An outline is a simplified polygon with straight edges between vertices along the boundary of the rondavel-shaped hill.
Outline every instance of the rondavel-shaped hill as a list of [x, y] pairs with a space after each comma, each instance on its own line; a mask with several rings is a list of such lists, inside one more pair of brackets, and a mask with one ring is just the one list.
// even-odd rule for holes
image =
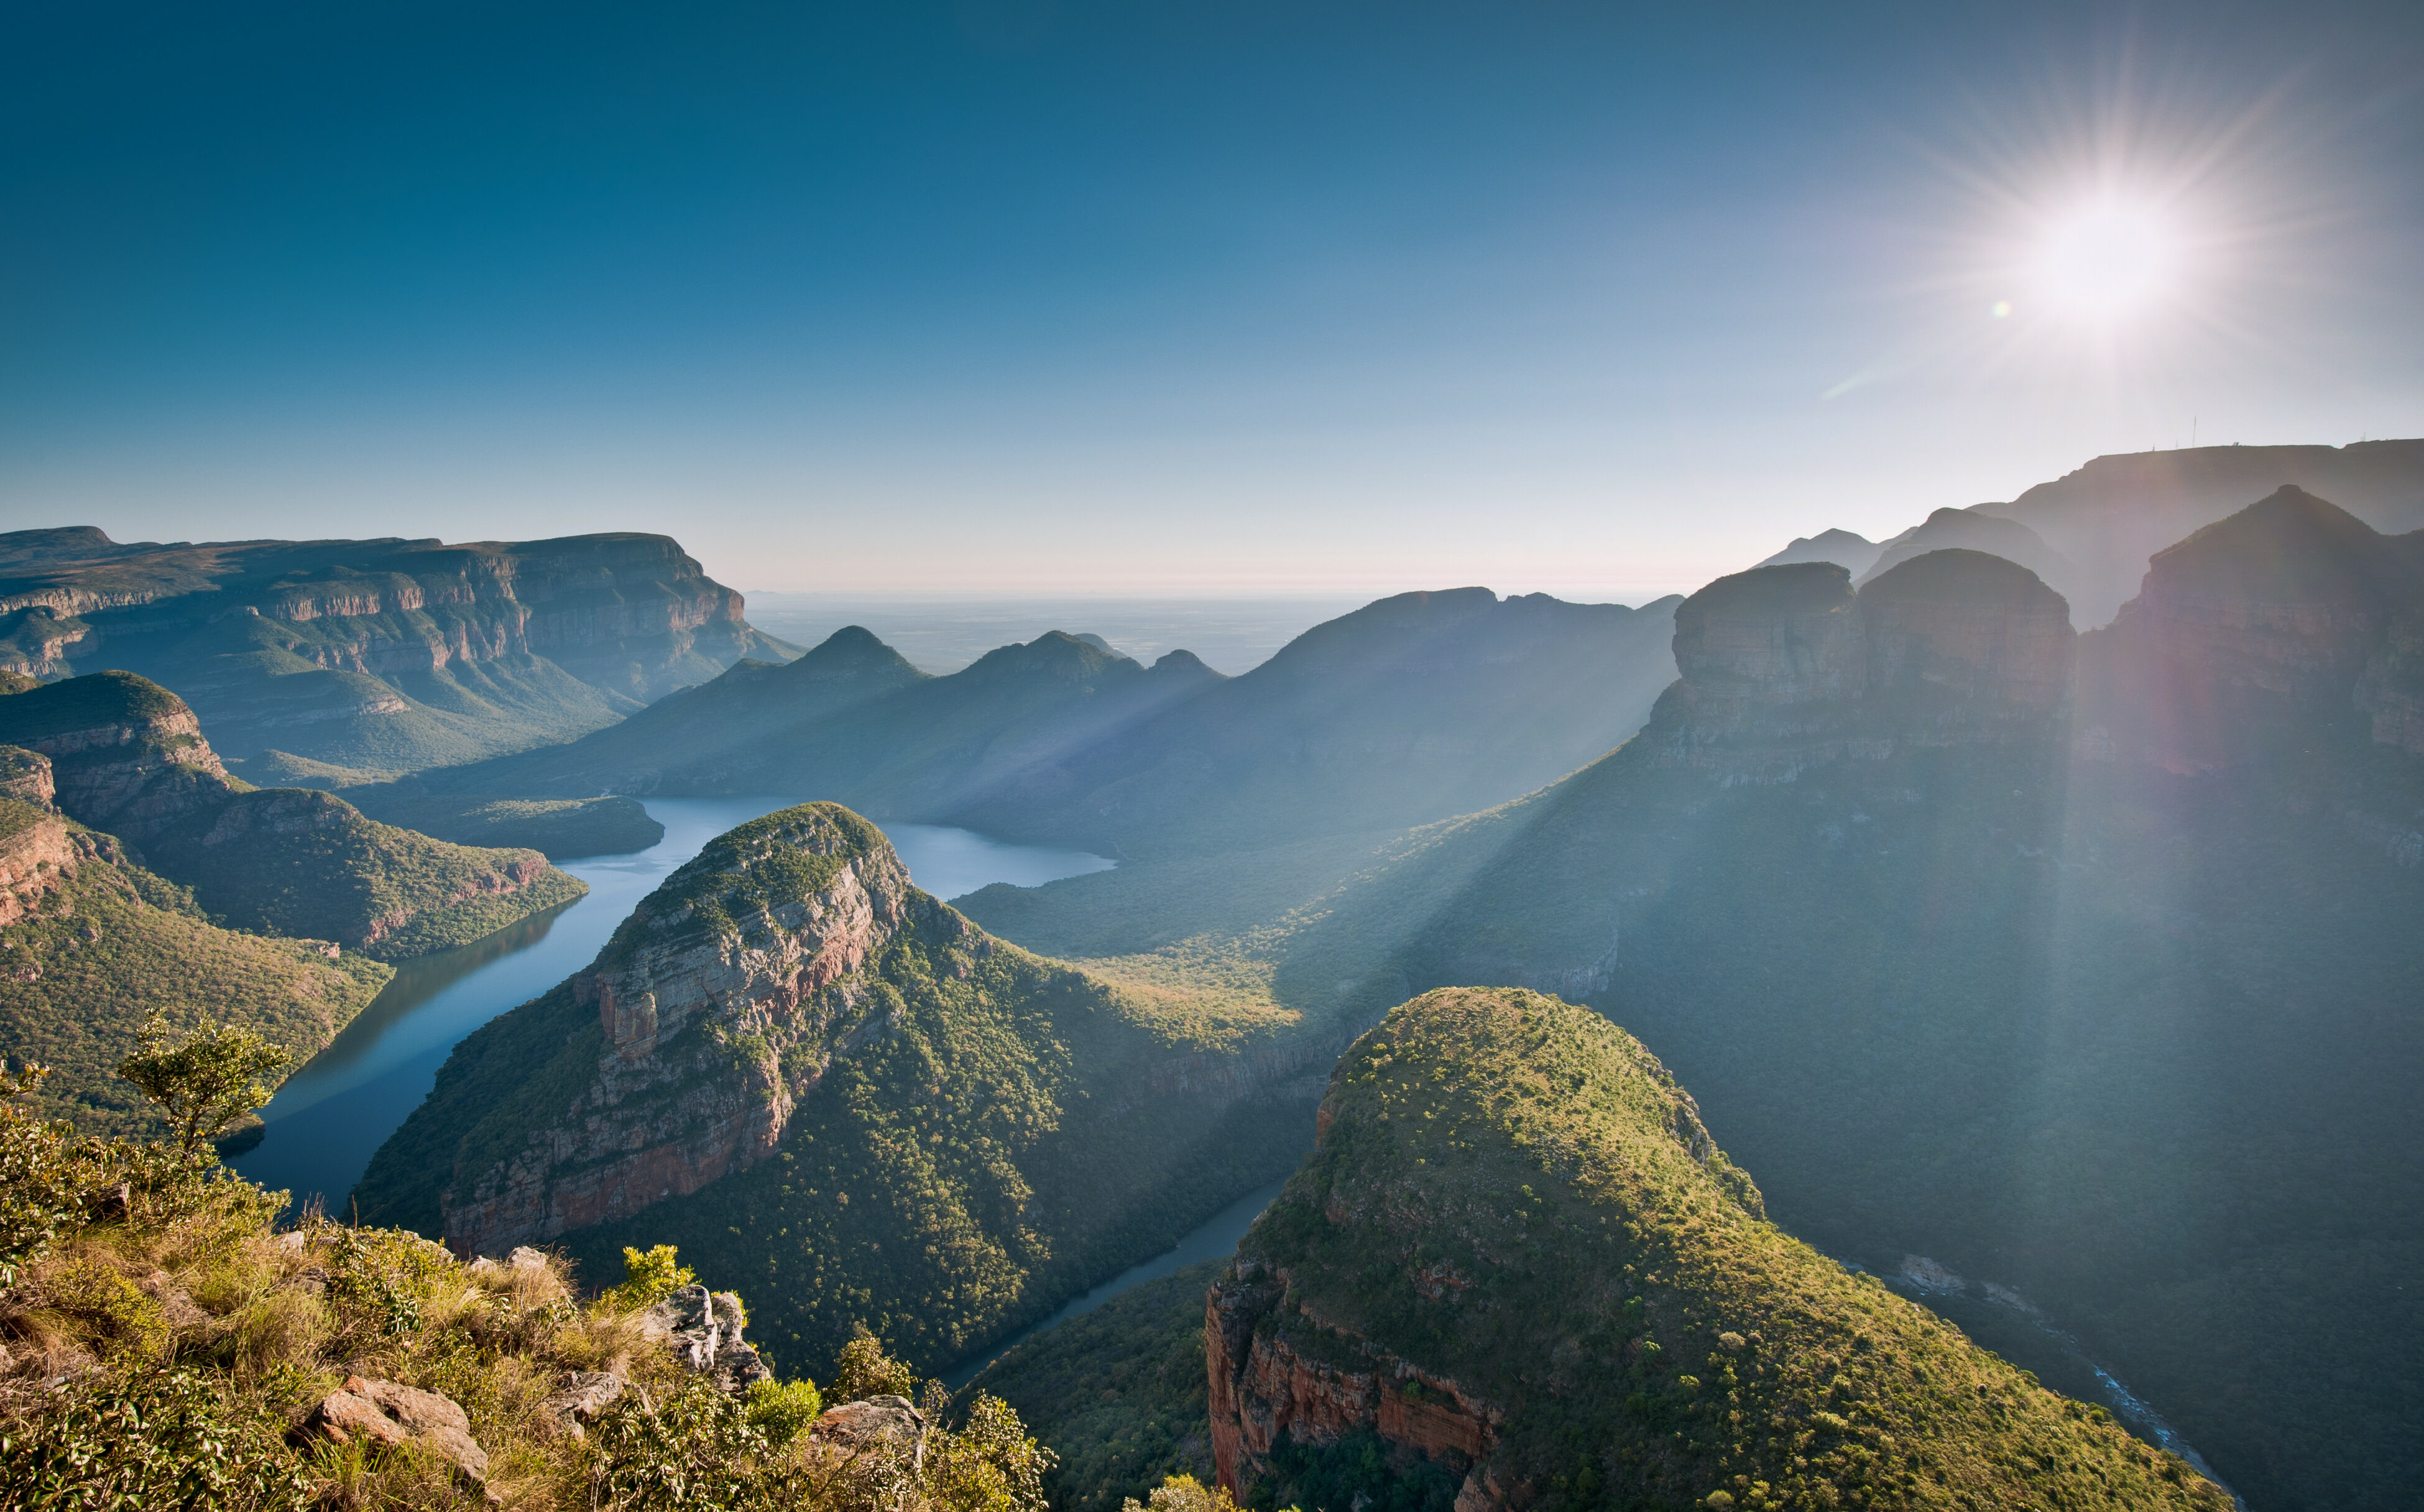
[[882, 817], [961, 823], [1001, 836], [1085, 845], [1122, 855], [1236, 848], [1317, 835], [1399, 828], [1499, 804], [1596, 757], [1635, 730], [1673, 672], [1666, 644], [1672, 599], [1635, 609], [1468, 590], [1397, 596], [1310, 629], [1250, 674], [1226, 679], [1186, 652], [1170, 652], [1151, 668], [1060, 632], [996, 651], [951, 676], [927, 677], [863, 629], [846, 629], [787, 667], [742, 663], [723, 676], [569, 745], [425, 778], [432, 788], [535, 794], [770, 792], [828, 797]]
[[858, 1321], [919, 1366], [938, 1370], [1172, 1240], [1294, 1158], [1338, 1041], [1297, 1033], [1297, 1016], [1274, 1011], [1212, 1011], [1181, 998], [1124, 991], [997, 940], [916, 887], [881, 831], [844, 807], [818, 802], [781, 811], [721, 836], [640, 905], [587, 970], [470, 1035], [452, 1053], [429, 1098], [375, 1155], [356, 1194], [364, 1220], [408, 1225], [470, 1253], [543, 1243], [567, 1249], [590, 1274], [612, 1274], [620, 1247], [677, 1243], [686, 1261], [752, 1281], [752, 1328], [789, 1369], [821, 1375]]
[[2064, 1398], [1976, 1345], [1935, 1313], [1838, 1265], [1767, 1220], [1757, 1187], [1713, 1142], [1693, 1099], [1641, 1043], [1594, 1012], [1520, 990], [1443, 989], [1398, 1007], [1342, 1058], [1319, 1109], [1317, 1148], [1245, 1239], [1206, 1303], [1210, 1431], [1221, 1481], [1253, 1505], [1397, 1506], [1430, 1512], [1652, 1506], [1760, 1509], [1814, 1506], [2228, 1508], [2230, 1498], [2177, 1458], [2129, 1436], [2102, 1409]]
[[596, 730], [664, 692], [710, 679], [744, 656], [777, 661], [797, 651], [749, 628], [739, 594], [715, 582], [668, 536], [614, 533], [526, 543], [445, 543], [406, 539], [120, 544], [88, 528], [0, 532], [0, 668], [49, 677], [117, 667], [145, 674], [185, 697], [247, 776], [338, 788], [433, 765], [460, 763]]

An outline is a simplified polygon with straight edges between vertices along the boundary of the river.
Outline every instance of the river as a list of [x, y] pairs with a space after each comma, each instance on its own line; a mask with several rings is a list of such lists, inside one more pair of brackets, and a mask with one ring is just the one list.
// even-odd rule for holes
[[1259, 1188], [1219, 1211], [1162, 1254], [1135, 1265], [1074, 1299], [1049, 1316], [950, 1369], [942, 1378], [954, 1392], [967, 1385], [982, 1370], [1021, 1343], [1070, 1318], [1089, 1312], [1126, 1290], [1205, 1261], [1231, 1256], [1250, 1227], [1285, 1186], [1283, 1180]]
[[[647, 812], [666, 828], [662, 839], [644, 851], [567, 862], [562, 867], [588, 884], [589, 894], [467, 946], [401, 963], [396, 976], [358, 1018], [286, 1082], [263, 1111], [262, 1142], [228, 1163], [248, 1180], [292, 1192], [298, 1205], [316, 1196], [337, 1214], [376, 1150], [425, 1097], [451, 1049], [474, 1029], [585, 967], [640, 900], [719, 834], [795, 802], [782, 798], [646, 799]], [[883, 826], [919, 887], [949, 899], [997, 882], [1028, 886], [1108, 867], [1113, 863], [1089, 852], [1001, 843], [964, 829], [895, 823]]]

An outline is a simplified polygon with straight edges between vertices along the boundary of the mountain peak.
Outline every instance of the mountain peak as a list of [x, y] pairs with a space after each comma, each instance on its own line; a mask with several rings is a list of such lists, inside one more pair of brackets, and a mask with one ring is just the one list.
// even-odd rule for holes
[[1053, 629], [1029, 643], [1005, 645], [987, 653], [960, 676], [974, 676], [980, 679], [1001, 676], [1039, 676], [1072, 681], [1083, 681], [1122, 667], [1138, 673], [1143, 670], [1131, 659], [1105, 647], [1098, 638], [1085, 638]]
[[853, 625], [838, 629], [819, 645], [783, 668], [782, 677], [808, 683], [863, 678], [887, 679], [906, 683], [927, 677], [897, 651], [863, 627]]
[[2141, 593], [2158, 602], [2230, 600], [2245, 604], [2304, 602], [2374, 603], [2396, 573], [2380, 533], [2350, 513], [2293, 485], [2283, 485], [2271, 494], [2151, 557]]

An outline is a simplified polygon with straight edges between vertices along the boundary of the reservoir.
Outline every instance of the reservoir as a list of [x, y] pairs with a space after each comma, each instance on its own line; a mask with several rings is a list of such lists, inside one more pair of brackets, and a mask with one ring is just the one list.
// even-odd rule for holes
[[[265, 1128], [261, 1144], [227, 1162], [241, 1175], [273, 1189], [289, 1189], [299, 1206], [318, 1197], [335, 1217], [375, 1151], [425, 1097], [450, 1050], [471, 1031], [585, 967], [640, 900], [718, 835], [796, 801], [770, 798], [646, 799], [647, 813], [665, 827], [663, 838], [645, 851], [566, 862], [561, 868], [589, 884], [588, 895], [464, 947], [402, 963], [390, 984], [335, 1040], [284, 1083], [263, 1113]], [[965, 830], [917, 824], [883, 826], [919, 887], [948, 900], [997, 882], [1027, 886], [1106, 868], [1113, 863], [1087, 852], [1001, 843]]]

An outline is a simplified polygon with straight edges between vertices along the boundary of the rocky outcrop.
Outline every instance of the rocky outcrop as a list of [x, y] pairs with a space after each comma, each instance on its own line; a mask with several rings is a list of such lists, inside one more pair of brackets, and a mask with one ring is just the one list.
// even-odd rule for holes
[[693, 1373], [711, 1377], [727, 1393], [742, 1394], [757, 1382], [773, 1378], [756, 1349], [743, 1341], [744, 1313], [736, 1293], [710, 1293], [703, 1285], [683, 1285], [642, 1313], [642, 1327]]
[[107, 672], [37, 688], [0, 700], [0, 738], [47, 759], [57, 807], [81, 822], [137, 841], [222, 804], [238, 788], [205, 739], [194, 712], [171, 692], [130, 673]]
[[[1209, 1290], [1204, 1332], [1213, 1450], [1220, 1481], [1236, 1497], [1268, 1469], [1268, 1457], [1281, 1440], [1310, 1445], [1333, 1444], [1359, 1428], [1466, 1474], [1459, 1509], [1505, 1505], [1505, 1497], [1477, 1467], [1496, 1446], [1506, 1417], [1504, 1410], [1459, 1389], [1456, 1383], [1320, 1321], [1302, 1301], [1289, 1302], [1289, 1276], [1248, 1258]], [[1316, 1345], [1299, 1339], [1308, 1331], [1320, 1340]]]
[[901, 1395], [880, 1395], [840, 1405], [824, 1411], [808, 1427], [810, 1441], [851, 1458], [871, 1453], [899, 1456], [915, 1472], [921, 1467], [930, 1426], [925, 1415]]
[[1882, 758], [1900, 747], [2007, 739], [2044, 727], [2068, 693], [2075, 645], [2065, 601], [2025, 567], [1985, 552], [1951, 548], [1910, 558], [1853, 592], [1847, 569], [1823, 561], [1762, 567], [1716, 581], [1677, 609], [1674, 650], [1681, 679], [1663, 695], [1643, 740], [1659, 763], [1698, 769], [1727, 784], [1790, 782], [1813, 764], [1851, 757]]
[[418, 1447], [450, 1462], [463, 1479], [475, 1488], [485, 1489], [489, 1458], [470, 1435], [469, 1419], [461, 1407], [446, 1396], [385, 1380], [354, 1376], [314, 1406], [295, 1431], [298, 1440], [342, 1445], [355, 1440], [375, 1447]]
[[8, 812], [7, 804], [0, 804], [0, 926], [12, 923], [39, 906], [42, 899], [57, 891], [84, 854], [64, 821], [53, 815], [27, 811]]
[[1867, 635], [1867, 672], [1870, 698], [1915, 704], [1896, 724], [1904, 738], [1954, 740], [1999, 721], [2033, 719], [2056, 709], [2070, 691], [2076, 645], [2065, 600], [2029, 569], [1999, 556], [1955, 548], [1919, 556], [1874, 579], [1858, 595]]
[[[468, 1172], [441, 1199], [446, 1241], [460, 1253], [492, 1252], [635, 1213], [666, 1197], [688, 1194], [773, 1152], [798, 1097], [815, 1086], [830, 1058], [888, 1029], [881, 995], [853, 993], [841, 979], [864, 966], [920, 908], [942, 912], [912, 888], [907, 871], [878, 831], [832, 805], [805, 805], [727, 834], [640, 906], [570, 991], [577, 1005], [595, 1010], [601, 1052], [595, 1079], [557, 1119], [529, 1134], [516, 1153], [483, 1170]], [[974, 948], [990, 948], [981, 932], [960, 921]]]
[[0, 746], [0, 796], [45, 809], [55, 804], [56, 791], [54, 772], [48, 757], [17, 746]]

